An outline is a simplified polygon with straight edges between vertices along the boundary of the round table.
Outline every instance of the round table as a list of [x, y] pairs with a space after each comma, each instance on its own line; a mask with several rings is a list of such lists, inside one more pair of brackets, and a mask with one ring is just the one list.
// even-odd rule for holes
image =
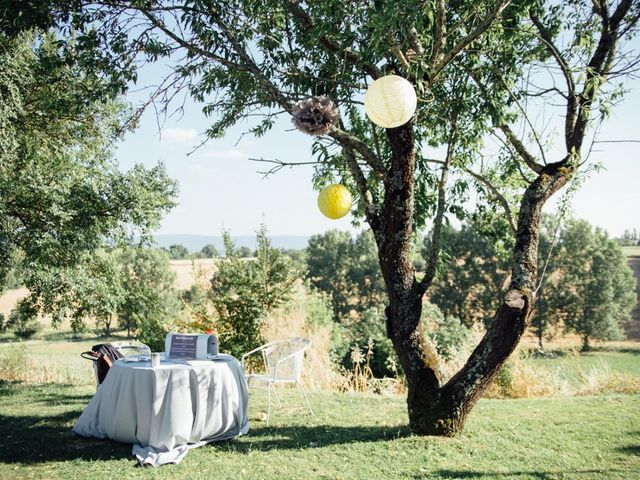
[[248, 393], [241, 364], [232, 356], [221, 354], [210, 360], [196, 360], [162, 359], [158, 367], [152, 368], [148, 357], [133, 356], [120, 359], [114, 363], [105, 379], [73, 428], [74, 433], [87, 437], [106, 438], [127, 443], [134, 443], [133, 452], [141, 464], [158, 465], [165, 463], [178, 463], [191, 448], [213, 441], [221, 441], [246, 433], [249, 428], [247, 416]]

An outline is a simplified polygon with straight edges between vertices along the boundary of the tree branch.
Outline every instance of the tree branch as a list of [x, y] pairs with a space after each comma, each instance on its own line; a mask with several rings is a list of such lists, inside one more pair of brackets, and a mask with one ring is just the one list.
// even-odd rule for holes
[[425, 275], [418, 285], [420, 294], [423, 295], [431, 285], [435, 276], [437, 269], [437, 263], [439, 258], [442, 245], [442, 230], [446, 205], [446, 185], [448, 180], [449, 168], [454, 156], [454, 150], [457, 138], [457, 114], [454, 114], [451, 124], [451, 130], [448, 143], [446, 156], [437, 188], [438, 194], [437, 206], [431, 238], [431, 250], [425, 271]]
[[256, 171], [260, 174], [265, 178], [280, 171], [281, 170], [286, 167], [290, 167], [308, 165], [318, 165], [322, 163], [318, 161], [300, 162], [286, 162], [276, 159], [266, 159], [261, 157], [259, 158], [248, 158], [249, 161], [272, 164], [274, 164], [274, 166], [268, 170], [264, 171]]
[[512, 211], [509, 204], [507, 200], [492, 183], [489, 179], [467, 168], [463, 168], [463, 171], [471, 176], [486, 186], [497, 199], [500, 203], [505, 213], [507, 220], [512, 231], [515, 235], [517, 229], [515, 223]]
[[380, 218], [365, 176], [356, 159], [353, 149], [346, 145], [343, 149], [343, 153], [347, 161], [350, 171], [356, 182], [364, 207], [365, 216], [375, 236], [378, 237], [380, 233]]
[[[606, 77], [611, 66], [619, 38], [618, 31], [620, 25], [630, 10], [633, 4], [633, 0], [622, 0], [610, 17], [606, 2], [593, 10], [602, 18], [601, 34], [596, 48], [585, 70], [586, 78], [583, 89], [579, 96], [577, 117], [570, 139], [568, 150], [579, 151], [581, 147], [587, 125], [590, 119], [590, 106], [598, 91], [598, 82], [597, 77]], [[631, 21], [638, 21], [637, 17]]]
[[445, 0], [438, 0], [436, 8], [435, 28], [431, 58], [431, 64], [436, 65], [441, 60], [442, 54], [446, 41], [446, 15]]
[[152, 14], [145, 10], [141, 10], [142, 14], [149, 19], [154, 26], [162, 31], [166, 35], [188, 51], [194, 54], [196, 54], [214, 61], [229, 68], [236, 68], [242, 70], [246, 70], [243, 65], [231, 61], [225, 58], [203, 49], [189, 42], [172, 31], [162, 22]]
[[336, 140], [341, 146], [350, 148], [360, 154], [364, 160], [374, 172], [384, 179], [388, 179], [388, 171], [387, 169], [377, 155], [365, 144], [356, 137], [345, 131], [339, 128], [334, 128], [327, 134]]
[[[355, 65], [361, 65], [363, 70], [375, 80], [384, 75], [376, 65], [362, 62], [361, 57], [355, 52], [349, 49], [343, 48], [333, 39], [323, 34], [320, 38], [321, 44], [329, 51], [339, 55]], [[315, 27], [313, 21], [306, 11], [301, 7], [299, 2], [295, 0], [286, 0], [285, 3], [287, 9], [292, 13], [293, 17], [299, 21], [303, 30], [311, 30]]]
[[[515, 234], [516, 226], [512, 210], [506, 198], [495, 186], [491, 181], [484, 176], [465, 167], [458, 167], [462, 171], [468, 174], [486, 186], [498, 200], [503, 208], [511, 229]], [[428, 158], [430, 159], [423, 159], [429, 163], [434, 163], [442, 165], [446, 165], [446, 162], [441, 160]]]
[[532, 170], [536, 173], [540, 174], [543, 170], [543, 166], [538, 163], [533, 156], [528, 151], [524, 145], [517, 137], [508, 125], [504, 124], [497, 127], [505, 134], [505, 135], [509, 142], [527, 165]]
[[575, 92], [575, 85], [572, 73], [566, 61], [558, 49], [554, 44], [550, 33], [536, 14], [530, 11], [530, 18], [537, 29], [540, 37], [547, 49], [555, 59], [561, 70], [567, 86], [567, 95], [565, 96], [567, 103], [565, 122], [565, 140], [566, 148], [570, 150], [571, 134], [574, 129], [577, 118], [578, 102]]
[[429, 72], [429, 82], [432, 83], [442, 70], [465, 48], [490, 28], [494, 21], [511, 2], [511, 0], [504, 0], [497, 3], [491, 11], [474, 30], [462, 39], [437, 62]]
[[[534, 172], [539, 173], [543, 170], [543, 166], [538, 163], [535, 158], [527, 149], [524, 144], [520, 141], [512, 130], [506, 123], [502, 125], [496, 125], [499, 129], [503, 131], [509, 142], [524, 161]], [[491, 98], [487, 89], [474, 72], [467, 68], [465, 69], [481, 92], [484, 98]], [[532, 129], [534, 128], [529, 121], [525, 111], [509, 89], [509, 94], [515, 99], [522, 113]], [[542, 152], [542, 147], [538, 141], [539, 147]]]

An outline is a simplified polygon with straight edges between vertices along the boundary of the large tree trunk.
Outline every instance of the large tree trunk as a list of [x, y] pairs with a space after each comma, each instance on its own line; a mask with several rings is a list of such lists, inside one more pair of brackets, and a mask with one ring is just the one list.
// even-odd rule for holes
[[589, 335], [587, 334], [586, 333], [583, 337], [583, 343], [581, 349], [582, 352], [587, 352], [591, 350]]
[[461, 431], [472, 408], [516, 347], [529, 323], [533, 307], [536, 278], [539, 226], [542, 207], [548, 198], [567, 182], [567, 177], [550, 166], [526, 190], [521, 203], [512, 267], [510, 286], [484, 337], [472, 353], [464, 367], [443, 386], [435, 350], [425, 337], [420, 319], [423, 291], [417, 283], [410, 256], [413, 219], [413, 178], [415, 167], [415, 157], [410, 126], [387, 130], [394, 154], [392, 159], [391, 174], [386, 186], [386, 194], [380, 227], [375, 236], [379, 246], [380, 262], [389, 297], [389, 305], [387, 309], [387, 332], [392, 341], [407, 379], [408, 393], [407, 401], [410, 427], [419, 434], [452, 436]]

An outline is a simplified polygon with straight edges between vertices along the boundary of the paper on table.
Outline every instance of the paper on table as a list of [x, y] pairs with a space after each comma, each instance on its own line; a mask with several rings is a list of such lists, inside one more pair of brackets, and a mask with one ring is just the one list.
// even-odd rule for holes
[[132, 362], [137, 362], [150, 361], [150, 357], [146, 355], [130, 355], [128, 356], [122, 357], [122, 361], [127, 363]]

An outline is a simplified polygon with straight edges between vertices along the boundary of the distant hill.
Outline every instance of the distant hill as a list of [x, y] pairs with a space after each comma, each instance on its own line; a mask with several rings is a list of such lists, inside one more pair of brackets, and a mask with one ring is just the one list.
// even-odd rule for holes
[[[159, 246], [168, 248], [170, 245], [179, 244], [184, 246], [191, 252], [199, 252], [206, 244], [213, 244], [220, 253], [224, 252], [224, 244], [221, 236], [191, 235], [155, 235], [154, 237]], [[280, 248], [298, 250], [306, 248], [310, 236], [276, 235], [269, 236], [273, 247]], [[247, 247], [252, 249], [256, 249], [256, 240], [255, 235], [251, 236], [231, 236], [236, 247]]]

